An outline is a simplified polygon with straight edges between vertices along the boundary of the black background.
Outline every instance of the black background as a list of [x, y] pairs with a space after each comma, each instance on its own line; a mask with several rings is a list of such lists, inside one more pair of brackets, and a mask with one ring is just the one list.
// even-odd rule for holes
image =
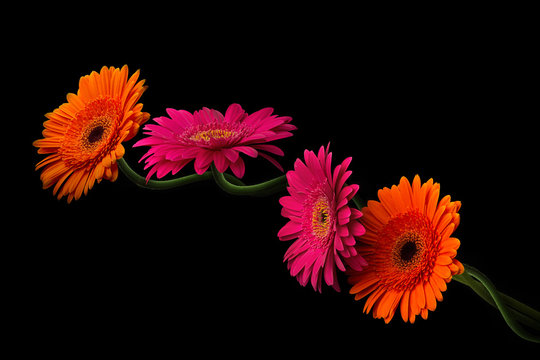
[[[365, 356], [365, 351], [401, 354], [420, 354], [433, 344], [437, 352], [461, 354], [511, 348], [526, 351], [534, 346], [519, 339], [507, 327], [499, 314], [465, 286], [452, 281], [436, 311], [413, 325], [403, 323], [398, 313], [389, 325], [361, 312], [365, 301], [355, 302], [342, 275], [340, 294], [325, 286], [322, 295], [299, 285], [281, 260], [290, 243], [279, 242], [277, 232], [287, 222], [280, 214], [279, 195], [263, 198], [242, 198], [225, 194], [211, 181], [162, 192], [139, 189], [120, 174], [116, 183], [101, 182], [78, 201], [56, 200], [50, 189], [44, 191], [34, 165], [43, 158], [30, 143], [41, 136], [43, 116], [63, 103], [68, 92], [76, 92], [79, 78], [104, 65], [139, 69], [149, 88], [141, 100], [152, 118], [164, 115], [167, 107], [196, 111], [205, 105], [224, 112], [230, 103], [238, 102], [250, 113], [269, 105], [280, 115], [290, 115], [298, 128], [293, 137], [277, 142], [287, 155], [279, 161], [287, 171], [305, 149], [316, 150], [330, 141], [335, 164], [352, 155], [352, 182], [359, 183], [362, 199], [376, 199], [377, 189], [399, 183], [400, 177], [417, 175], [441, 183], [441, 193], [462, 201], [461, 224], [455, 235], [463, 242], [457, 257], [487, 274], [500, 290], [539, 309], [537, 241], [537, 150], [536, 137], [538, 72], [527, 18], [504, 9], [427, 9], [430, 14], [402, 13], [400, 9], [354, 9], [343, 7], [278, 8], [271, 4], [257, 8], [161, 8], [153, 17], [143, 8], [101, 6], [46, 17], [33, 33], [23, 39], [25, 53], [11, 52], [18, 65], [15, 85], [22, 85], [15, 97], [25, 101], [12, 122], [23, 124], [20, 169], [13, 191], [18, 197], [8, 222], [23, 219], [16, 236], [6, 237], [15, 245], [6, 274], [13, 282], [16, 305], [11, 312], [17, 320], [12, 332], [25, 340], [18, 350], [83, 354], [104, 349], [113, 354], [198, 351], [202, 354], [262, 354], [317, 353], [328, 350]], [[247, 158], [245, 182], [254, 183], [281, 175], [267, 160]], [[126, 159], [141, 175], [145, 171], [137, 162], [147, 149], [130, 147], [142, 133], [125, 145]], [[191, 164], [182, 173], [193, 173]]]

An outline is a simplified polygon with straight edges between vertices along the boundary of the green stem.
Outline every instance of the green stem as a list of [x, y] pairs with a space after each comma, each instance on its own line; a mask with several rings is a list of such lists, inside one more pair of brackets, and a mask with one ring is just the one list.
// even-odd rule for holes
[[540, 330], [539, 312], [505, 294], [498, 292], [492, 282], [482, 273], [473, 267], [468, 265], [464, 265], [466, 271], [462, 274], [453, 278], [468, 286], [487, 302], [498, 309], [509, 327], [519, 336], [524, 339], [533, 342], [540, 343], [540, 336], [535, 336], [524, 329], [521, 325], [521, 323], [537, 330]]
[[[124, 158], [122, 158], [117, 160], [118, 167], [128, 179], [140, 187], [153, 190], [165, 190], [210, 179], [213, 176], [208, 171], [201, 175], [195, 174], [189, 175], [174, 179], [168, 180], [150, 180], [146, 181], [146, 179], [135, 172], [127, 163]], [[231, 175], [225, 175], [232, 181], [241, 186], [243, 183]]]
[[234, 184], [226, 178], [226, 174], [220, 173], [212, 163], [211, 169], [214, 179], [220, 188], [226, 192], [233, 195], [248, 196], [268, 196], [277, 193], [286, 189], [287, 180], [285, 175], [276, 178], [259, 184], [251, 185], [240, 185]]
[[[534, 314], [538, 312], [524, 304], [503, 293], [498, 292], [505, 304], [510, 307], [509, 310], [517, 321], [525, 325], [540, 331], [540, 320], [535, 319]], [[453, 279], [468, 286], [485, 301], [494, 308], [498, 309], [497, 305], [485, 287], [466, 272], [458, 276]], [[523, 309], [527, 309], [531, 311], [528, 311]]]
[[362, 199], [356, 194], [352, 199], [354, 203], [358, 210], [362, 210], [363, 207], [365, 207], [365, 205]]

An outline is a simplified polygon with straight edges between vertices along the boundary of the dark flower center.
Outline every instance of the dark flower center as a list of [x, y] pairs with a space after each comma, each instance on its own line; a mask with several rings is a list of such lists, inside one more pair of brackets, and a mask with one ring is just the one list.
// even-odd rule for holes
[[400, 255], [401, 260], [405, 262], [410, 262], [413, 258], [417, 252], [417, 248], [416, 243], [412, 241], [408, 241], [402, 246], [399, 253]]
[[87, 138], [88, 143], [91, 144], [92, 144], [100, 140], [101, 140], [102, 137], [104, 133], [104, 127], [100, 125], [99, 125], [92, 129]]

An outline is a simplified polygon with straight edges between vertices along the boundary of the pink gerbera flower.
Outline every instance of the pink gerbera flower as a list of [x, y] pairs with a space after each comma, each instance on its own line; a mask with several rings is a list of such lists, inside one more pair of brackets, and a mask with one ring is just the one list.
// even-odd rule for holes
[[349, 206], [349, 202], [360, 188], [357, 184], [346, 185], [345, 182], [353, 172], [346, 169], [353, 158], [348, 158], [332, 172], [331, 165], [332, 154], [328, 152], [328, 148], [321, 147], [317, 155], [312, 151], [304, 150], [305, 165], [300, 159], [296, 160], [293, 171], [286, 172], [289, 196], [285, 196], [280, 199], [283, 216], [291, 220], [277, 233], [280, 240], [298, 239], [288, 248], [283, 261], [287, 261], [290, 272], [304, 286], [310, 281], [314, 289], [320, 292], [323, 276], [327, 285], [339, 291], [336, 268], [345, 272], [345, 264], [359, 271], [368, 264], [355, 250], [356, 237], [363, 235], [365, 230], [358, 220], [363, 214], [358, 210]]
[[152, 167], [147, 176], [147, 180], [156, 172], [159, 179], [171, 172], [174, 175], [190, 162], [195, 159], [194, 167], [197, 174], [203, 174], [213, 162], [220, 173], [224, 173], [229, 166], [236, 177], [242, 178], [245, 172], [245, 165], [240, 153], [253, 157], [261, 156], [267, 159], [282, 171], [281, 165], [272, 157], [268, 153], [281, 156], [285, 153], [277, 146], [265, 143], [292, 136], [291, 131], [297, 128], [289, 123], [292, 117], [272, 115], [273, 108], [264, 108], [249, 115], [237, 104], [231, 104], [223, 116], [219, 111], [205, 108], [192, 114], [188, 111], [171, 109], [166, 110], [170, 118], [165, 116], [153, 119], [158, 123], [144, 126], [145, 134], [149, 136], [137, 142], [134, 146], [151, 146], [150, 150], [145, 154], [141, 160], [145, 159], [145, 169]]

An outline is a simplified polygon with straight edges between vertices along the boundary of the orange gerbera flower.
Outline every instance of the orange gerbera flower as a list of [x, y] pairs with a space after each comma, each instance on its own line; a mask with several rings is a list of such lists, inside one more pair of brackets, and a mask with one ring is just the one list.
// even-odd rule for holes
[[438, 301], [442, 301], [442, 295], [453, 275], [463, 273], [463, 265], [455, 258], [460, 241], [451, 235], [458, 225], [460, 218], [458, 212], [462, 203], [458, 201], [452, 202], [449, 195], [439, 201], [440, 185], [431, 179], [422, 185], [418, 174], [411, 184], [405, 177], [401, 178], [399, 185], [379, 190], [378, 195], [380, 201], [369, 201], [367, 206], [362, 209], [363, 217], [359, 219], [366, 229], [366, 233], [359, 238], [358, 252], [369, 264], [363, 271], [348, 270], [349, 282], [353, 285], [349, 292], [358, 300], [369, 295], [364, 306], [365, 314], [373, 309], [373, 317], [382, 318], [387, 323], [392, 319], [398, 306], [404, 321], [414, 323], [416, 315], [420, 315], [426, 320], [429, 310], [434, 311]]
[[124, 155], [125, 149], [121, 143], [130, 139], [137, 133], [140, 126], [149, 119], [150, 115], [141, 111], [143, 104], [137, 103], [146, 88], [143, 80], [138, 82], [139, 70], [128, 79], [128, 69], [127, 64], [120, 69], [104, 66], [99, 73], [94, 72], [80, 78], [78, 94], [68, 93], [66, 102], [52, 112], [45, 115], [48, 120], [44, 122], [43, 139], [36, 140], [33, 144], [40, 154], [51, 154], [36, 165], [36, 170], [43, 168], [41, 178], [44, 190], [55, 184], [53, 192], [59, 199], [66, 195], [68, 203], [74, 198], [78, 200], [84, 191], [85, 196], [88, 190], [92, 188], [96, 180], [100, 182], [103, 178], [114, 182], [119, 174], [116, 161]]

